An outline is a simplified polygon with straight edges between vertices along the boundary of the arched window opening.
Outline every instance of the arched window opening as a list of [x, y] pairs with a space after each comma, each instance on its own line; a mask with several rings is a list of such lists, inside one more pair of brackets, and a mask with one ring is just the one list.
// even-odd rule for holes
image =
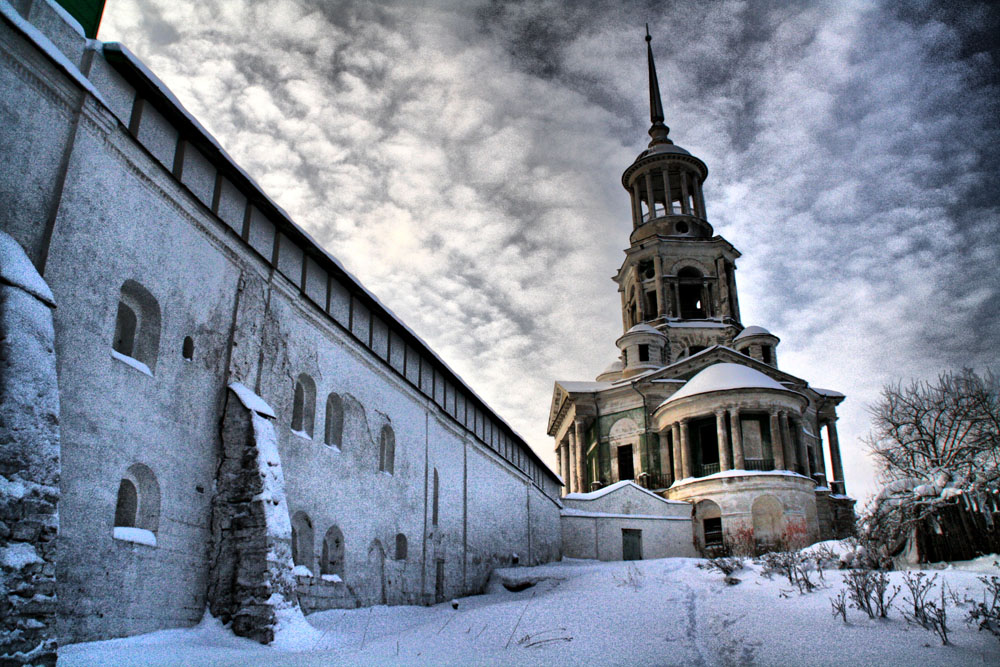
[[192, 337], [188, 336], [184, 338], [182, 348], [182, 355], [184, 359], [189, 361], [193, 359], [194, 351], [194, 343]]
[[138, 492], [135, 485], [129, 479], [122, 479], [120, 483], [117, 498], [114, 527], [135, 527], [138, 503]]
[[706, 346], [697, 345], [693, 345], [688, 347], [688, 356], [693, 355], [697, 353], [706, 349]]
[[406, 536], [402, 533], [398, 533], [395, 538], [395, 560], [406, 560], [408, 551], [408, 542]]
[[151, 469], [142, 464], [135, 464], [129, 467], [119, 484], [116, 503], [114, 527], [143, 529], [155, 533], [158, 529], [158, 524], [160, 509], [160, 492], [159, 485]]
[[306, 437], [311, 438], [313, 434], [315, 414], [315, 384], [310, 376], [304, 373], [299, 375], [296, 381], [294, 392], [293, 407], [291, 426], [292, 430]]
[[640, 199], [641, 219], [643, 222], [647, 222], [650, 218], [649, 207], [645, 199]]
[[433, 491], [432, 514], [432, 525], [437, 526], [439, 519], [439, 476], [438, 471], [435, 467], [433, 478]]
[[392, 428], [388, 425], [384, 425], [381, 431], [380, 438], [379, 461], [379, 470], [390, 474], [394, 474], [395, 438]]
[[344, 540], [342, 532], [338, 526], [334, 525], [327, 531], [323, 541], [322, 550], [322, 557], [320, 567], [322, 575], [336, 575], [343, 579], [344, 575]]
[[326, 406], [325, 423], [325, 432], [324, 441], [326, 445], [341, 448], [342, 442], [344, 419], [343, 399], [336, 393], [331, 393], [328, 397]]
[[308, 515], [304, 512], [298, 511], [293, 515], [291, 523], [292, 531], [291, 543], [293, 564], [297, 566], [302, 566], [309, 570], [309, 575], [312, 575], [314, 547], [314, 538], [313, 525]]
[[115, 334], [113, 344], [113, 349], [118, 352], [127, 356], [132, 356], [133, 354], [137, 325], [138, 321], [135, 312], [125, 303], [120, 301], [118, 305]]
[[160, 334], [160, 310], [157, 301], [144, 287], [134, 280], [126, 280], [121, 287], [112, 347], [115, 352], [134, 359], [144, 364], [151, 373], [155, 368], [157, 358]]
[[690, 267], [685, 267], [678, 273], [679, 283], [678, 287], [680, 304], [681, 319], [702, 319], [706, 317], [706, 310], [703, 301], [703, 295], [702, 274], [697, 269]]
[[694, 456], [695, 470], [695, 477], [701, 477], [716, 473], [720, 471], [718, 432], [715, 416], [708, 418], [702, 418], [691, 420], [689, 428], [689, 434], [691, 445], [691, 452]]

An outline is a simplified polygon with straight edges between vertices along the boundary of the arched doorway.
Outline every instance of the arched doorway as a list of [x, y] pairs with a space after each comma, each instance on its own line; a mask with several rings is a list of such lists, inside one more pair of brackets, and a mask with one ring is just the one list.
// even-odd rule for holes
[[707, 499], [698, 502], [695, 507], [695, 517], [698, 543], [702, 550], [723, 546], [723, 531], [720, 506], [713, 501]]
[[752, 507], [752, 516], [754, 536], [758, 544], [773, 545], [777, 543], [781, 536], [783, 528], [783, 508], [780, 502], [775, 497], [768, 495], [763, 495], [754, 500]]
[[369, 571], [371, 574], [371, 599], [377, 604], [387, 604], [385, 569], [385, 551], [380, 541], [376, 538], [370, 546], [368, 555], [369, 567]]

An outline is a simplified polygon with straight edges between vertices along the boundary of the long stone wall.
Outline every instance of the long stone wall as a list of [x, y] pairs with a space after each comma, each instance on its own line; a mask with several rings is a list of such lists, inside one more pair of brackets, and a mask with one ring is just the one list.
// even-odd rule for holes
[[[524, 442], [421, 341], [290, 220], [160, 88], [159, 82], [123, 49], [91, 44], [62, 65], [13, 22], [0, 17], [0, 101], [13, 120], [0, 147], [0, 163], [16, 168], [16, 178], [0, 171], [2, 226], [27, 249], [29, 259], [40, 266], [59, 304], [54, 316], [56, 361], [62, 392], [58, 631], [64, 641], [99, 639], [195, 624], [210, 602], [222, 616], [247, 619], [244, 633], [266, 641], [271, 612], [255, 605], [261, 577], [271, 576], [255, 561], [246, 591], [223, 587], [219, 575], [259, 546], [222, 535], [238, 516], [259, 523], [234, 479], [219, 475], [231, 462], [231, 435], [247, 446], [227, 409], [228, 385], [239, 381], [274, 407], [272, 424], [284, 476], [288, 515], [307, 518], [314, 537], [292, 582], [305, 610], [380, 603], [423, 603], [480, 590], [494, 565], [545, 560], [559, 556], [558, 481]], [[144, 471], [158, 511], [139, 540], [116, 528], [123, 483], [137, 469]], [[138, 308], [137, 337], [155, 321], [156, 338], [132, 356], [114, 351], [121, 302]], [[302, 374], [311, 378], [315, 417], [310, 434], [292, 426], [296, 382]], [[329, 575], [323, 538], [336, 526], [343, 534], [343, 577]], [[326, 402], [333, 393], [344, 401], [343, 441], [327, 443]], [[380, 435], [387, 426], [395, 433], [395, 468], [379, 471]], [[406, 538], [405, 557], [397, 549], [398, 535]], [[22, 159], [33, 151], [44, 153], [35, 161]]]

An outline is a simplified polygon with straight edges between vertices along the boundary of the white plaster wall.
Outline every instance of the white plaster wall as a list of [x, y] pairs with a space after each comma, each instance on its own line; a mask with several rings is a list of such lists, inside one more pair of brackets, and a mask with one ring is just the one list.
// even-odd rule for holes
[[605, 561], [621, 560], [623, 555], [622, 548], [622, 529], [642, 530], [642, 559], [674, 557], [697, 557], [693, 542], [692, 523], [690, 519], [652, 519], [632, 517], [624, 518], [611, 516], [599, 517], [587, 517], [562, 515], [563, 552], [566, 557], [595, 559]]

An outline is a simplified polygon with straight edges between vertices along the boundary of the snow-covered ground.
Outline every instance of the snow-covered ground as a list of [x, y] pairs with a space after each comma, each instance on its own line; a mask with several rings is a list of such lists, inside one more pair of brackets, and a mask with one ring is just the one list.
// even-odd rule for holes
[[[969, 605], [954, 601], [982, 597], [983, 585], [976, 579], [984, 573], [1000, 574], [992, 561], [1000, 557], [987, 557], [938, 572], [937, 586], [945, 582], [949, 590], [948, 615], [951, 646], [942, 646], [935, 635], [919, 627], [908, 625], [895, 608], [888, 619], [872, 620], [859, 610], [848, 609], [848, 624], [832, 616], [830, 600], [843, 586], [843, 571], [825, 570], [825, 584], [817, 591], [802, 595], [778, 574], [771, 580], [761, 574], [761, 566], [750, 563], [734, 575], [742, 581], [730, 587], [719, 572], [698, 568], [699, 559], [670, 559], [606, 563], [572, 560], [531, 568], [498, 570], [488, 594], [458, 599], [457, 610], [449, 602], [431, 607], [401, 606], [320, 612], [307, 617], [312, 627], [294, 622], [280, 630], [275, 649], [236, 637], [209, 616], [196, 628], [164, 631], [129, 638], [62, 647], [59, 665], [209, 665], [482, 664], [581, 665], [585, 664], [934, 665], [1000, 665], [1000, 640], [963, 622]], [[535, 584], [513, 593], [500, 582]], [[902, 584], [902, 573], [891, 573], [893, 584]]]

